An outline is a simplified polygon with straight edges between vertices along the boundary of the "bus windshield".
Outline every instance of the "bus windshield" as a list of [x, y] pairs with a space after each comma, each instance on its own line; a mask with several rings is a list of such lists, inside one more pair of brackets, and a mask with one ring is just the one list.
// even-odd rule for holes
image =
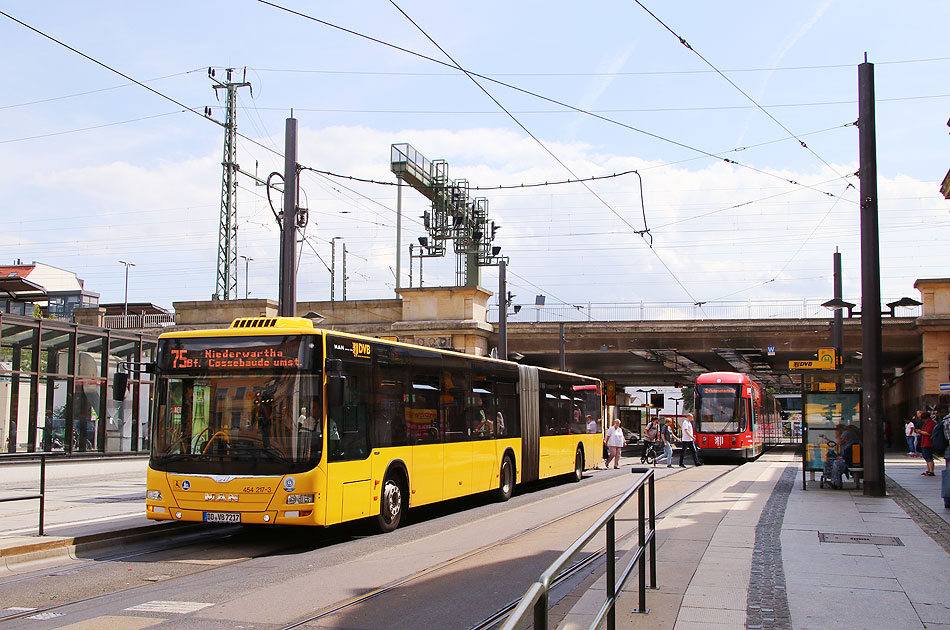
[[[159, 352], [160, 376], [157, 382], [157, 400], [150, 465], [155, 469], [182, 473], [217, 474], [279, 475], [312, 469], [320, 460], [322, 447], [321, 377], [295, 369], [311, 363], [313, 354], [320, 354], [308, 342], [302, 350], [300, 337], [276, 337], [265, 339], [258, 337], [249, 344], [247, 339], [234, 340], [242, 346], [230, 349], [220, 338], [212, 340], [214, 351], [202, 351], [200, 339], [172, 339], [171, 354]], [[212, 352], [218, 362], [206, 362], [203, 352]], [[284, 369], [284, 361], [294, 362], [293, 369]]]
[[740, 433], [746, 430], [746, 415], [744, 407], [740, 402], [739, 394], [739, 386], [734, 384], [696, 385], [696, 400], [695, 429], [697, 433], [716, 434]]

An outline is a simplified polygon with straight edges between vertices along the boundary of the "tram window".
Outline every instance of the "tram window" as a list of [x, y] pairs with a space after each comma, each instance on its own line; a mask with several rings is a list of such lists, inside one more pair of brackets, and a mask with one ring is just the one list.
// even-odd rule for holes
[[442, 415], [445, 432], [444, 438], [446, 442], [455, 442], [466, 441], [470, 439], [466, 413], [470, 401], [471, 383], [471, 371], [469, 361], [455, 357], [442, 357], [443, 368], [441, 376], [440, 408]]
[[740, 398], [737, 407], [738, 412], [737, 415], [737, 419], [738, 423], [737, 432], [743, 432], [747, 430], [748, 424], [748, 414], [749, 400], [747, 399]]

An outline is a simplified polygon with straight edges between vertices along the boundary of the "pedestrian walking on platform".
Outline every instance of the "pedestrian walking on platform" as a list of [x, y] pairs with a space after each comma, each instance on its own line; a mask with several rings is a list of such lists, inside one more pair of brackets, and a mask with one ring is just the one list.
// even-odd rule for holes
[[667, 467], [673, 467], [672, 462], [672, 444], [675, 439], [672, 428], [672, 420], [667, 418], [660, 432], [660, 439], [664, 449], [664, 452], [662, 456], [658, 457], [656, 461], [659, 462], [665, 459], [667, 463]]
[[615, 419], [611, 428], [607, 432], [605, 442], [609, 450], [609, 457], [606, 464], [607, 469], [610, 467], [610, 461], [613, 460], [615, 469], [619, 468], [620, 455], [622, 447], [626, 444], [622, 429], [621, 428], [619, 419]]
[[702, 465], [695, 442], [695, 435], [692, 421], [693, 419], [693, 414], [687, 414], [681, 425], [681, 448], [679, 458], [679, 466], [684, 468], [684, 455], [688, 449], [696, 466]]

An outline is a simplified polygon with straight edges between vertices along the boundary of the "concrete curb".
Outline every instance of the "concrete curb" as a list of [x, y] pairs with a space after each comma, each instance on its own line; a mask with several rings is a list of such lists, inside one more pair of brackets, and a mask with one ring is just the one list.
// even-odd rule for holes
[[186, 533], [204, 527], [203, 523], [168, 522], [73, 537], [52, 537], [48, 539], [32, 541], [7, 547], [0, 547], [0, 566], [12, 569], [35, 561], [58, 557], [78, 559], [78, 555], [95, 550], [122, 546], [148, 539], [166, 538]]

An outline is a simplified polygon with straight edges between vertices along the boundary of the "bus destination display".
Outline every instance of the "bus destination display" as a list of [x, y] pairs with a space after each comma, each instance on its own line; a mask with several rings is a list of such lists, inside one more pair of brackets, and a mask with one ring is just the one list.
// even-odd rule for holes
[[297, 345], [291, 346], [277, 346], [250, 348], [216, 349], [197, 349], [171, 348], [171, 369], [207, 370], [254, 369], [281, 368], [301, 368]]

